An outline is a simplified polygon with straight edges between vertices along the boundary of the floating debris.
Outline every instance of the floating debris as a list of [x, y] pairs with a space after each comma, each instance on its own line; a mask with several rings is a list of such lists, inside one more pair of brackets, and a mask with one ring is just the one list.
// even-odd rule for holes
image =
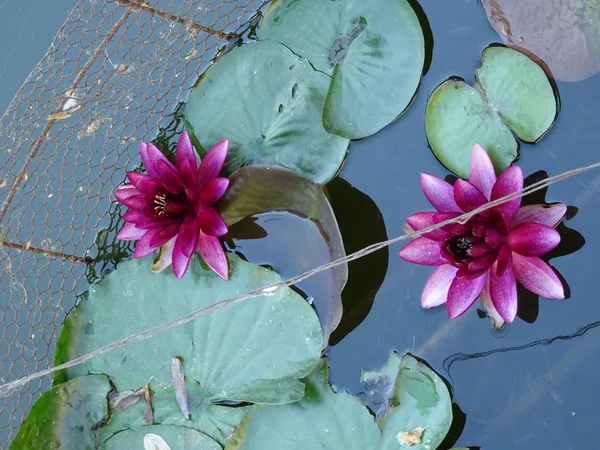
[[109, 396], [109, 406], [116, 411], [121, 412], [125, 410], [139, 402], [142, 397], [143, 392], [126, 391], [119, 393], [113, 391]]
[[163, 438], [155, 434], [149, 434], [145, 434], [143, 440], [144, 450], [171, 450], [171, 448]]
[[405, 432], [400, 432], [395, 436], [400, 444], [403, 445], [414, 446], [412, 445], [420, 444], [423, 433], [425, 429], [421, 427], [417, 427], [412, 430]]
[[189, 420], [190, 416], [187, 391], [185, 383], [185, 378], [183, 366], [181, 360], [178, 358], [172, 358], [172, 383], [176, 396], [176, 400], [181, 411], [185, 418]]

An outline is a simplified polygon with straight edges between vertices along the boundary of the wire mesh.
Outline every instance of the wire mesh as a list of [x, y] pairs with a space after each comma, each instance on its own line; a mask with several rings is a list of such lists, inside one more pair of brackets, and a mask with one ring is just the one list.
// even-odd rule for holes
[[[84, 291], [128, 251], [128, 246], [113, 245], [120, 212], [111, 199], [113, 188], [122, 182], [124, 173], [138, 166], [137, 142], [151, 140], [173, 124], [173, 113], [201, 73], [222, 49], [239, 42], [247, 24], [267, 2], [256, 0], [80, 0], [58, 32], [49, 50], [27, 79], [0, 120], [0, 376], [0, 382], [10, 381], [51, 365], [55, 340], [66, 315], [76, 303], [77, 295]], [[0, 449], [7, 446], [34, 402], [50, 385], [51, 379], [42, 379], [0, 401]], [[97, 262], [93, 265], [87, 263], [91, 257]]]

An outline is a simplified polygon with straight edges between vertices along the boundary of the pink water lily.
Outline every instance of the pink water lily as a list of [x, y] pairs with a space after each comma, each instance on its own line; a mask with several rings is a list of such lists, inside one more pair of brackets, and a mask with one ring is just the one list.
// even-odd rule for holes
[[[561, 235], [553, 228], [561, 222], [567, 210], [564, 204], [521, 206], [521, 199], [517, 198], [476, 215], [464, 224], [451, 224], [417, 238], [402, 249], [398, 255], [407, 262], [438, 267], [426, 283], [421, 300], [423, 308], [432, 308], [446, 303], [448, 315], [452, 318], [460, 316], [480, 297], [496, 328], [513, 321], [517, 313], [517, 280], [526, 288], [537, 295], [548, 298], [565, 298], [562, 283], [552, 268], [540, 258], [559, 244]], [[489, 202], [523, 189], [523, 174], [518, 166], [511, 166], [497, 178], [491, 161], [487, 153], [478, 143], [472, 149], [469, 181], [459, 179], [452, 185], [432, 175], [421, 174], [421, 186], [427, 198], [437, 211], [418, 213], [409, 217], [406, 221], [412, 230], [417, 231], [473, 210]]]
[[117, 235], [120, 240], [138, 241], [133, 254], [133, 258], [142, 258], [161, 248], [160, 256], [152, 269], [157, 272], [172, 265], [175, 276], [180, 279], [188, 268], [193, 255], [197, 251], [208, 266], [223, 279], [228, 279], [228, 263], [222, 246], [218, 238], [228, 232], [227, 225], [213, 206], [225, 193], [229, 185], [229, 179], [218, 177], [226, 158], [228, 149], [228, 141], [224, 140], [216, 144], [201, 161], [193, 147], [187, 132], [182, 132], [177, 145], [175, 165], [171, 163], [152, 143], [142, 143], [139, 150], [142, 161], [147, 173], [129, 172], [127, 176], [131, 184], [122, 186], [115, 191], [115, 199], [130, 209], [122, 216], [126, 224]]

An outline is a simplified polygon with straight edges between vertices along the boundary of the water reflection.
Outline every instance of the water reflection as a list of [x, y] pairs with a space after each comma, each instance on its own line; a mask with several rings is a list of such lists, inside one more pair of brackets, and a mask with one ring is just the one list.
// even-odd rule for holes
[[458, 353], [452, 354], [443, 361], [443, 367], [445, 372], [452, 381], [450, 370], [455, 363], [458, 362], [484, 358], [500, 353], [515, 352], [539, 346], [548, 346], [557, 341], [568, 341], [582, 336], [594, 329], [600, 327], [600, 321], [596, 321], [581, 328], [571, 334], [563, 335], [558, 335], [551, 338], [539, 339], [523, 345], [492, 349], [487, 351], [470, 354]]

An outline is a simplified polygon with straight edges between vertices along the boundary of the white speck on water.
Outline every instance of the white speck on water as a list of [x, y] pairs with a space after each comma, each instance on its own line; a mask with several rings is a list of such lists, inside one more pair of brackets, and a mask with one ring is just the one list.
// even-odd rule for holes
[[577, 413], [573, 412], [570, 414], [574, 417], [576, 414]]
[[74, 109], [79, 106], [79, 104], [78, 100], [73, 98], [69, 98], [64, 104], [62, 110], [65, 111], [69, 110]]

